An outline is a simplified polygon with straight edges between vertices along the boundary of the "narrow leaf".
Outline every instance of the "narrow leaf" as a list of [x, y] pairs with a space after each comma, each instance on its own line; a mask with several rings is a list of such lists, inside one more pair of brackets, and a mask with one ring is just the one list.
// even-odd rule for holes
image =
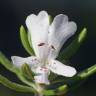
[[[66, 78], [58, 81], [58, 82], [55, 82], [55, 83], [60, 83], [63, 82], [65, 84], [57, 88], [58, 89], [57, 94], [64, 94], [69, 91], [68, 91], [76, 89], [78, 87], [84, 83], [84, 82], [88, 77], [96, 73], [96, 64], [84, 70], [85, 70], [77, 74], [77, 75], [71, 78]], [[65, 85], [66, 84], [66, 85]]]
[[87, 34], [87, 29], [85, 28], [78, 34], [80, 35], [76, 36], [72, 43], [64, 50], [63, 51], [63, 52], [59, 54], [58, 59], [62, 61], [65, 59], [66, 60], [70, 59], [78, 50], [80, 47], [80, 46], [83, 42], [84, 41]]
[[67, 85], [66, 84], [61, 86], [57, 88], [56, 88], [49, 90], [51, 89], [47, 90], [44, 90], [43, 92], [44, 96], [62, 96], [60, 95], [64, 96], [61, 94], [65, 94], [68, 90], [69, 89]]
[[37, 87], [36, 87], [34, 82], [28, 80], [21, 74], [17, 74], [18, 78], [24, 83], [33, 88], [36, 90], [37, 90]]
[[23, 64], [21, 70], [22, 70], [22, 74], [26, 77], [24, 78], [28, 78], [27, 79], [32, 81], [34, 79], [34, 75], [35, 75], [31, 70], [31, 69], [28, 64]]
[[13, 64], [8, 60], [2, 52], [0, 52], [0, 62], [4, 67], [10, 71], [14, 72], [18, 72], [20, 70], [16, 68], [15, 68]]
[[32, 46], [31, 35], [29, 31], [28, 34], [28, 41], [30, 45], [31, 48]]
[[59, 96], [62, 95], [62, 96], [67, 93], [69, 88], [68, 85], [64, 84], [66, 85], [63, 85], [59, 87], [58, 87], [57, 91], [57, 95]]
[[52, 17], [53, 16], [49, 15], [49, 22], [51, 25], [52, 21]]
[[19, 84], [12, 82], [6, 78], [4, 76], [0, 75], [0, 83], [9, 88], [16, 91], [21, 92], [35, 92], [33, 91], [35, 90], [30, 87]]
[[29, 86], [34, 87], [32, 88], [36, 89], [35, 85], [31, 82], [33, 81], [30, 82], [24, 77], [20, 69], [14, 66], [3, 54], [3, 53], [0, 52], [0, 62], [4, 67], [10, 71], [15, 73], [21, 81]]
[[68, 84], [69, 82], [73, 83], [79, 81], [86, 79], [90, 76], [96, 73], [96, 64], [94, 64], [94, 65], [82, 71], [73, 77], [61, 79], [62, 80], [57, 80], [52, 83], [53, 84], [54, 84], [58, 83], [63, 82]]
[[20, 29], [20, 34], [21, 42], [26, 51], [31, 55], [34, 55], [34, 50], [33, 52], [32, 46], [30, 46], [28, 39], [28, 35], [23, 26], [21, 26]]
[[92, 66], [79, 73], [77, 76], [78, 76], [82, 79], [85, 79], [92, 75], [96, 73], [96, 64]]
[[56, 94], [55, 90], [44, 90], [43, 92], [44, 96], [56, 96]]
[[73, 90], [77, 88], [83, 84], [86, 80], [87, 79], [94, 74], [96, 74], [96, 64], [88, 68], [76, 75], [73, 79], [74, 80], [72, 85], [69, 90]]

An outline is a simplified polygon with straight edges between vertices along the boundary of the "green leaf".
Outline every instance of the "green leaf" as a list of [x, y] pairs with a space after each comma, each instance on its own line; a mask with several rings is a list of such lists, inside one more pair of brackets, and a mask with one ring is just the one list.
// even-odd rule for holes
[[30, 82], [24, 77], [20, 69], [16, 67], [4, 56], [2, 52], [0, 52], [0, 62], [4, 67], [10, 71], [15, 73], [22, 82], [34, 88], [35, 89], [36, 89], [35, 85], [31, 82], [33, 81]]
[[[61, 80], [58, 80], [58, 81], [54, 82], [54, 84], [58, 84], [59, 83], [59, 84], [63, 82], [65, 84], [61, 86], [58, 88], [57, 89], [60, 89], [58, 90], [58, 95], [59, 93], [63, 93], [61, 91], [63, 91], [65, 93], [68, 92], [69, 90], [73, 90], [80, 86], [82, 83], [84, 83], [85, 80], [92, 75], [96, 73], [96, 64], [94, 64], [94, 65], [84, 70], [77, 74], [76, 76], [70, 78], [65, 78]], [[66, 85], [65, 85], [66, 84]], [[51, 85], [52, 86], [52, 85]], [[64, 89], [64, 90], [63, 90]]]
[[24, 74], [17, 74], [18, 78], [24, 83], [33, 88], [36, 90], [37, 90], [37, 88], [34, 82], [28, 80], [22, 75]]
[[18, 71], [20, 70], [15, 67], [14, 66], [5, 56], [1, 51], [0, 54], [0, 62], [4, 67], [10, 71], [15, 73], [18, 72], [20, 72]]
[[87, 79], [94, 74], [96, 74], [96, 64], [86, 69], [79, 73], [73, 78], [72, 78], [74, 82], [72, 82], [74, 83], [70, 85], [72, 85], [69, 90], [73, 90], [77, 88], [83, 84], [86, 80]]
[[50, 74], [48, 78], [50, 81], [51, 82], [55, 80], [57, 76], [57, 74], [55, 74], [52, 72], [50, 72]]
[[35, 92], [33, 88], [23, 85], [15, 83], [11, 81], [4, 77], [5, 76], [0, 75], [0, 83], [9, 88], [16, 91], [21, 92]]
[[56, 96], [56, 94], [55, 90], [44, 90], [43, 92], [44, 96]]
[[49, 15], [49, 22], [51, 25], [52, 21], [52, 17], [53, 16]]
[[92, 75], [96, 73], [96, 64], [94, 64], [94, 65], [80, 72], [76, 75], [73, 77], [68, 78], [64, 78], [64, 79], [53, 82], [53, 84], [54, 84], [58, 83], [63, 82], [68, 84], [71, 80], [71, 84], [72, 83], [86, 79]]
[[96, 64], [92, 66], [79, 73], [77, 76], [81, 78], [81, 79], [85, 79], [92, 75], [96, 73]]
[[66, 85], [62, 85], [64, 86], [60, 86], [58, 89], [58, 91], [65, 91], [65, 89], [69, 86]]
[[68, 90], [68, 86], [66, 84], [57, 88], [53, 89], [49, 90], [51, 89], [45, 90], [43, 92], [44, 96], [61, 96], [61, 95], [66, 93]]
[[57, 95], [59, 96], [67, 93], [69, 88], [68, 89], [68, 85], [64, 84], [66, 85], [63, 85], [57, 88]]
[[77, 35], [73, 41], [63, 52], [59, 54], [58, 59], [62, 61], [65, 59], [66, 60], [70, 59], [78, 50], [80, 47], [80, 46], [83, 42], [84, 41], [87, 34], [87, 29], [85, 28], [78, 34], [80, 35]]
[[24, 27], [22, 25], [20, 28], [20, 34], [21, 42], [26, 51], [31, 55], [34, 55], [34, 52], [32, 46], [31, 47], [28, 40], [28, 36], [27, 32], [26, 32]]
[[28, 40], [31, 48], [32, 45], [31, 36], [30, 32], [29, 31], [28, 34]]
[[35, 75], [31, 70], [31, 69], [28, 64], [23, 64], [21, 69], [22, 71], [22, 73], [27, 79], [32, 81], [34, 79], [34, 75]]

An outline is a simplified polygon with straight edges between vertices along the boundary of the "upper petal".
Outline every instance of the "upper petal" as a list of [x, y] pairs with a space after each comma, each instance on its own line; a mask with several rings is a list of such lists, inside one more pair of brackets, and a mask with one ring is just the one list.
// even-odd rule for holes
[[75, 75], [76, 73], [76, 69], [70, 66], [65, 65], [60, 62], [56, 60], [51, 60], [49, 63], [48, 68], [53, 72], [59, 75], [66, 76], [67, 77], [71, 77]]
[[41, 11], [37, 16], [33, 14], [29, 15], [26, 20], [26, 24], [31, 36], [32, 45], [34, 49], [36, 56], [42, 59], [43, 58], [45, 58], [48, 54], [48, 50], [47, 46], [48, 42], [48, 35], [49, 21], [49, 17], [47, 12], [45, 11]]
[[[20, 67], [24, 64], [26, 63], [32, 68], [30, 69], [36, 69], [40, 64], [39, 65], [39, 60], [37, 59], [38, 58], [33, 56], [25, 58], [17, 56], [11, 56], [12, 62], [16, 67]], [[32, 70], [32, 71], [33, 71], [34, 70]]]
[[50, 27], [49, 30], [49, 34], [48, 41], [50, 46], [54, 46], [54, 49], [56, 50], [51, 50], [51, 55], [54, 54], [52, 57], [53, 58], [57, 58], [55, 57], [59, 54], [58, 53], [60, 50], [65, 41], [75, 33], [77, 29], [77, 27], [76, 23], [72, 21], [70, 22], [68, 21], [68, 17], [66, 15], [60, 14], [61, 15], [57, 15], [54, 19], [53, 22]]

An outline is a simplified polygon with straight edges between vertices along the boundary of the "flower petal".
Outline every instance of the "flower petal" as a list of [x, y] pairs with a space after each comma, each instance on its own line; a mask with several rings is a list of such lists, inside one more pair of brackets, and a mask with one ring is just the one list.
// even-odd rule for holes
[[[20, 67], [24, 64], [26, 63], [32, 68], [30, 69], [36, 69], [39, 65], [39, 61], [36, 57], [32, 56], [30, 57], [24, 58], [17, 56], [11, 56], [12, 62], [16, 67]], [[33, 71], [34, 70], [32, 70], [32, 71]]]
[[61, 15], [57, 15], [54, 19], [53, 22], [50, 27], [49, 30], [49, 36], [48, 40], [50, 47], [51, 45], [51, 50], [52, 48], [52, 46], [53, 46], [55, 50], [52, 50], [51, 51], [51, 54], [55, 54], [54, 55], [50, 57], [55, 58], [57, 58], [55, 57], [59, 54], [58, 53], [60, 50], [62, 46], [68, 38], [72, 36], [76, 31], [77, 30], [77, 26], [75, 22], [71, 21], [72, 22], [68, 22], [68, 17], [66, 15], [60, 14]]
[[36, 74], [38, 75], [34, 76], [34, 78], [36, 83], [43, 84], [48, 84], [46, 85], [50, 84], [49, 79], [48, 81], [49, 70], [45, 67], [38, 67], [36, 71]]
[[34, 50], [37, 57], [45, 59], [48, 54], [48, 49], [47, 51], [48, 47], [47, 49], [48, 41], [48, 35], [49, 21], [49, 17], [47, 12], [45, 11], [41, 11], [37, 16], [33, 14], [29, 15], [26, 20], [26, 24], [29, 31], [31, 35], [31, 39]]
[[36, 70], [36, 74], [38, 75], [34, 76], [35, 82], [41, 84], [48, 84], [46, 85], [50, 84], [49, 79], [48, 81], [48, 76], [50, 72], [49, 71], [46, 67], [38, 67]]
[[76, 73], [76, 69], [70, 66], [65, 65], [60, 62], [56, 60], [51, 60], [49, 65], [48, 66], [49, 69], [53, 72], [59, 75], [61, 75], [67, 77], [71, 77], [75, 75]]

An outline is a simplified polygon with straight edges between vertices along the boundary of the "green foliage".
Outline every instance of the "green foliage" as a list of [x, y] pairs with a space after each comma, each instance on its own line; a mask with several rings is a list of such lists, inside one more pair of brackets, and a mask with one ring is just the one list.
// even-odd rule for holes
[[45, 96], [56, 96], [56, 94], [55, 90], [44, 90], [43, 92]]
[[28, 36], [27, 32], [26, 32], [24, 27], [22, 25], [20, 28], [20, 34], [21, 42], [26, 51], [31, 55], [34, 55], [34, 52], [32, 48], [32, 44], [30, 47], [30, 44], [28, 40]]
[[0, 64], [1, 64], [7, 69], [12, 72], [16, 74], [17, 76], [21, 81], [29, 86], [30, 86], [36, 89], [34, 83], [33, 85], [32, 81], [30, 82], [24, 77], [21, 70], [19, 70], [21, 69], [16, 67], [3, 55], [4, 54], [0, 52]]
[[[34, 82], [34, 75], [36, 74], [32, 73], [31, 69], [27, 64], [23, 64], [21, 68], [18, 68], [14, 66], [15, 65], [11, 63], [13, 62], [10, 62], [2, 52], [0, 52], [0, 64], [1, 64], [7, 69], [12, 72], [16, 74], [17, 76], [25, 85], [18, 84], [11, 81], [4, 77], [5, 76], [0, 75], [0, 83], [7, 87], [16, 91], [23, 92], [30, 92], [34, 93], [39, 94], [39, 92], [37, 88], [38, 88], [38, 85], [40, 85], [39, 87], [39, 89], [41, 85]], [[44, 86], [44, 90], [42, 92], [43, 95], [46, 96], [54, 96], [58, 95], [59, 96], [64, 94], [81, 84], [82, 82], [83, 81], [93, 74], [96, 73], [96, 64], [92, 66], [75, 75], [74, 77], [61, 79], [60, 78], [55, 80], [54, 81], [54, 76], [56, 79], [57, 75], [55, 77], [54, 74], [51, 74], [49, 78], [51, 81], [52, 79], [52, 84], [50, 85], [46, 86], [42, 85]], [[77, 35], [71, 44], [60, 54], [59, 55], [58, 59], [62, 61], [64, 60], [62, 59], [68, 60], [77, 52], [85, 38], [87, 33], [87, 29], [85, 28], [78, 34], [80, 35]], [[23, 26], [21, 26], [20, 29], [20, 36], [22, 44], [26, 50], [30, 55], [34, 55], [34, 52], [32, 48], [30, 34], [28, 35], [25, 30]], [[53, 90], [49, 89], [53, 86], [53, 84], [58, 84], [62, 83], [63, 84], [57, 87], [52, 89]]]
[[32, 47], [32, 43], [31, 38], [32, 38], [30, 32], [27, 32], [28, 36], [28, 40], [30, 45], [30, 47]]
[[4, 67], [12, 72], [16, 73], [17, 71], [17, 74], [20, 70], [13, 65], [6, 57], [1, 51], [0, 54], [0, 62]]
[[52, 17], [53, 16], [49, 15], [49, 22], [51, 25], [52, 21]]
[[92, 75], [96, 73], [96, 64], [94, 64], [94, 65], [88, 68], [81, 72], [76, 76], [78, 76], [82, 79], [83, 78], [84, 79], [85, 77], [85, 79]]
[[21, 70], [22, 70], [22, 74], [29, 80], [33, 81], [34, 77], [35, 74], [31, 71], [31, 69], [28, 64], [23, 64]]
[[80, 35], [77, 35], [73, 41], [68, 47], [64, 49], [62, 53], [59, 54], [58, 59], [61, 61], [65, 60], [69, 60], [78, 50], [85, 39], [87, 34], [87, 29], [85, 28], [78, 34]]
[[30, 87], [23, 85], [12, 82], [6, 78], [4, 76], [0, 75], [0, 83], [9, 88], [16, 91], [21, 92], [34, 92], [34, 89]]
[[[84, 80], [88, 78], [92, 75], [96, 73], [96, 64], [94, 64], [94, 65], [84, 70], [77, 74], [73, 77], [68, 78], [60, 79], [54, 82], [53, 83], [53, 84], [57, 84], [63, 82], [65, 85], [65, 83], [69, 85], [73, 85], [76, 86], [76, 83], [79, 83]], [[62, 87], [61, 86], [61, 88], [62, 88]]]

